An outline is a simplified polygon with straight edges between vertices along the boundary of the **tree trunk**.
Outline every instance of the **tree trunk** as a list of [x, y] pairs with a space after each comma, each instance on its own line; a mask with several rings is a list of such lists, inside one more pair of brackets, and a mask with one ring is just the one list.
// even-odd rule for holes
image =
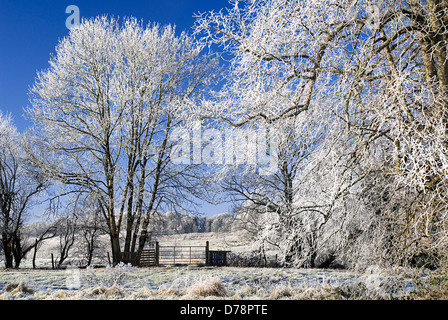
[[143, 213], [143, 202], [146, 177], [146, 166], [148, 159], [148, 157], [144, 157], [142, 161], [141, 171], [141, 175], [139, 184], [138, 193], [138, 197], [136, 207], [136, 214], [137, 216], [135, 224], [134, 232], [132, 238], [131, 252], [135, 252], [135, 250], [137, 238], [138, 233], [140, 229], [141, 221]]
[[126, 235], [125, 239], [124, 252], [128, 253], [129, 252], [130, 252], [131, 245], [132, 233], [134, 222], [133, 204], [134, 192], [134, 186], [132, 181], [129, 186], [129, 191], [128, 204], [126, 222]]
[[107, 210], [108, 210], [109, 221], [110, 231], [111, 244], [112, 258], [112, 263], [115, 265], [119, 263], [121, 259], [121, 252], [119, 238], [120, 227], [121, 221], [117, 224], [115, 219], [114, 206], [115, 205], [114, 198], [114, 192], [113, 179], [111, 179], [108, 186], [109, 190], [109, 201]]
[[32, 265], [33, 269], [36, 269], [36, 259], [38, 247], [38, 242], [36, 238], [34, 247], [33, 252]]
[[296, 267], [297, 262], [296, 259], [298, 257], [302, 254], [302, 249], [301, 242], [298, 235], [294, 235], [286, 251], [285, 258], [285, 265], [288, 267]]
[[13, 245], [12, 249], [14, 258], [14, 268], [18, 269], [20, 265], [22, 259], [24, 255], [24, 251], [23, 253], [22, 248], [21, 242], [19, 236], [14, 236], [13, 239]]
[[139, 241], [138, 249], [137, 253], [140, 255], [146, 243], [148, 237], [148, 233], [147, 229], [149, 225], [151, 214], [158, 194], [158, 190], [165, 160], [164, 158], [167, 150], [167, 146], [171, 122], [171, 117], [168, 117], [166, 126], [165, 135], [159, 154], [156, 168], [152, 193], [151, 197], [142, 226]]
[[92, 237], [88, 243], [88, 251], [87, 262], [87, 266], [90, 266], [92, 262], [93, 258], [93, 255], [95, 247], [95, 240], [93, 236]]
[[119, 240], [119, 234], [115, 232], [110, 234], [111, 245], [112, 257], [112, 261], [113, 265], [115, 265], [119, 263], [121, 259], [121, 252]]
[[115, 215], [113, 209], [109, 204], [114, 201], [109, 199], [108, 205], [104, 204], [99, 200], [99, 206], [106, 220], [107, 224], [109, 237], [111, 245], [112, 261], [109, 260], [109, 263], [112, 263], [114, 265], [118, 264], [121, 257], [120, 254], [121, 253], [119, 241], [119, 234], [115, 219]]
[[5, 268], [13, 268], [13, 259], [12, 248], [12, 244], [9, 237], [5, 234], [7, 233], [3, 233], [2, 238], [2, 242], [4, 250], [5, 260]]
[[119, 232], [116, 228], [112, 228], [109, 233], [111, 242], [112, 260], [113, 265], [115, 265], [119, 263], [121, 259], [121, 252], [119, 240]]

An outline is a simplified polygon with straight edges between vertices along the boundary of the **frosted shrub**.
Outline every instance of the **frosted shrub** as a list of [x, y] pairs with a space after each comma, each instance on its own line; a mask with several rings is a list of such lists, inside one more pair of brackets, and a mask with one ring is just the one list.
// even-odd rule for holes
[[276, 259], [276, 256], [269, 256], [260, 254], [260, 250], [253, 250], [249, 252], [229, 253], [227, 259], [229, 266], [244, 267], [279, 267], [279, 264]]
[[277, 142], [279, 173], [265, 177], [255, 173], [248, 175], [231, 173], [227, 189], [243, 199], [240, 211], [253, 212], [255, 217], [275, 213], [283, 219], [268, 219], [267, 223], [247, 219], [246, 224], [263, 241], [278, 244], [286, 265], [314, 268], [319, 254], [330, 252], [346, 266], [361, 268], [376, 261], [391, 265], [421, 264], [434, 266], [448, 242], [447, 223], [448, 158], [447, 141], [448, 43], [446, 39], [448, 2], [444, 1], [373, 1], [307, 0], [301, 1], [261, 0], [247, 2], [243, 5], [234, 0], [232, 8], [196, 15], [195, 33], [210, 44], [219, 45], [230, 59], [230, 66], [224, 76], [227, 80], [214, 101], [196, 110], [198, 116], [225, 120], [237, 127], [260, 127], [266, 124], [287, 134]]
[[136, 269], [130, 264], [126, 264], [121, 262], [115, 266], [108, 265], [104, 271], [105, 272], [101, 275], [94, 271], [93, 267], [88, 267], [87, 273], [85, 277], [86, 282], [89, 287], [96, 287], [98, 286], [110, 288], [111, 287], [118, 287], [123, 285], [126, 278], [129, 274]]
[[107, 282], [112, 286], [119, 286], [123, 284], [125, 279], [130, 273], [134, 271], [135, 267], [134, 266], [133, 268], [131, 264], [126, 264], [122, 262], [119, 263], [119, 264], [113, 267], [109, 265], [106, 267], [105, 274]]

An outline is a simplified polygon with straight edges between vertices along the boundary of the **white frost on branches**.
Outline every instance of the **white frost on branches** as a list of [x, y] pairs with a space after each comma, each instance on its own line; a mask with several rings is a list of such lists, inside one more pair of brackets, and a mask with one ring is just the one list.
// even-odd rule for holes
[[[310, 122], [316, 116], [325, 123], [324, 136], [331, 136], [313, 149], [318, 167], [310, 165], [292, 179], [297, 199], [280, 231], [283, 237], [273, 242], [294, 248], [295, 254], [304, 251], [306, 243], [329, 243], [340, 238], [340, 257], [355, 252], [352, 256], [361, 256], [404, 263], [427, 251], [427, 256], [443, 249], [446, 243], [447, 172], [448, 92], [448, 22], [446, 18], [447, 4], [443, 1], [350, 1], [295, 1], [275, 0], [255, 1], [232, 1], [226, 10], [197, 15], [196, 32], [204, 42], [222, 47], [224, 59], [230, 59], [230, 68], [220, 95], [199, 112], [236, 126], [252, 126], [260, 122], [285, 128], [289, 120], [308, 114]], [[262, 211], [269, 201], [277, 201], [276, 192], [288, 190], [286, 181], [279, 180], [283, 189], [264, 193], [257, 189], [241, 188], [242, 182], [233, 181], [233, 191], [244, 196], [246, 203], [242, 210]], [[307, 203], [328, 208], [326, 213], [315, 215], [301, 209]], [[309, 138], [311, 131], [300, 135], [287, 148]], [[269, 225], [264, 229], [268, 233], [274, 229]], [[280, 207], [287, 210], [286, 202]], [[260, 179], [252, 176], [248, 181]], [[339, 238], [332, 234], [344, 235]]]

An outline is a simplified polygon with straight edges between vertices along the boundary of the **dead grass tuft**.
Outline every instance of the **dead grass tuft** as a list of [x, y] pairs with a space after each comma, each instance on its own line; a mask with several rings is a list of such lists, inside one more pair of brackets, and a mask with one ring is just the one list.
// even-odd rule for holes
[[144, 287], [138, 288], [133, 294], [134, 297], [137, 298], [143, 299], [152, 297], [153, 296], [157, 293], [156, 292], [145, 286]]
[[182, 293], [179, 289], [172, 286], [169, 286], [164, 285], [160, 286], [157, 292], [158, 295], [166, 297], [171, 296], [178, 296], [182, 295]]
[[187, 291], [187, 295], [199, 296], [203, 297], [212, 296], [224, 297], [226, 294], [226, 290], [220, 278], [216, 276], [207, 277], [201, 278], [196, 279], [192, 285]]
[[19, 296], [25, 294], [34, 294], [34, 290], [30, 288], [22, 281], [23, 282], [17, 283], [10, 283], [6, 285], [3, 289], [4, 292], [8, 292], [13, 296]]
[[270, 295], [270, 298], [273, 299], [278, 300], [276, 299], [288, 298], [292, 296], [293, 294], [292, 290], [290, 287], [286, 286], [277, 286], [272, 292]]
[[113, 286], [108, 288], [102, 287], [97, 287], [90, 290], [87, 294], [89, 296], [98, 296], [103, 295], [107, 297], [121, 297], [124, 295], [122, 290], [118, 287], [117, 286]]

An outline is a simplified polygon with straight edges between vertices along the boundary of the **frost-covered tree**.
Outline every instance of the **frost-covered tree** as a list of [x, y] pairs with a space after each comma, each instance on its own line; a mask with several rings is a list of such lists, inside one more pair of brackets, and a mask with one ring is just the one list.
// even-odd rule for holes
[[[120, 23], [112, 18], [98, 17], [90, 20], [84, 20], [80, 26], [71, 29], [69, 36], [61, 40], [47, 70], [40, 72], [31, 92], [31, 107], [27, 109], [27, 115], [35, 123], [34, 130], [39, 144], [33, 160], [47, 176], [66, 185], [79, 192], [87, 192], [98, 201], [110, 236], [113, 260], [118, 263], [122, 251], [127, 252], [142, 250], [146, 241], [151, 214], [160, 207], [172, 203], [180, 206], [188, 190], [193, 191], [194, 177], [189, 171], [189, 167], [175, 168], [171, 166], [169, 137], [172, 131], [183, 119], [179, 117], [187, 109], [194, 105], [203, 93], [202, 89], [209, 85], [216, 62], [208, 56], [202, 54], [203, 47], [184, 32], [177, 36], [172, 26], [144, 25], [135, 19], [125, 19]], [[125, 235], [124, 248], [120, 244], [120, 232], [123, 228]]]
[[56, 222], [57, 228], [57, 232], [59, 240], [57, 262], [57, 267], [60, 268], [64, 262], [69, 258], [70, 252], [74, 245], [78, 228], [78, 216], [69, 214], [64, 216], [58, 217]]
[[84, 265], [89, 266], [93, 263], [93, 259], [97, 256], [101, 256], [105, 251], [102, 247], [103, 243], [100, 236], [107, 235], [107, 226], [104, 220], [101, 216], [101, 210], [96, 200], [97, 199], [84, 199], [79, 207], [76, 211], [78, 228], [76, 245], [77, 255], [81, 260]]
[[53, 221], [49, 222], [43, 221], [39, 221], [27, 224], [25, 228], [27, 231], [31, 245], [33, 251], [32, 260], [32, 265], [33, 269], [36, 269], [36, 260], [38, 251], [43, 245], [46, 240], [53, 238], [57, 236], [57, 224]]
[[46, 180], [38, 169], [31, 166], [24, 154], [23, 147], [24, 136], [19, 133], [14, 125], [10, 116], [6, 116], [0, 113], [0, 226], [1, 244], [5, 258], [5, 268], [12, 268], [13, 267], [18, 268], [23, 257], [32, 249], [35, 244], [25, 241], [24, 226], [28, 211], [33, 204], [36, 196], [46, 188], [48, 184]]
[[[221, 95], [201, 109], [201, 115], [220, 119], [237, 127], [259, 122], [274, 123], [318, 109], [327, 109], [345, 123], [336, 152], [345, 171], [351, 176], [339, 193], [339, 197], [349, 197], [363, 213], [378, 212], [379, 220], [387, 224], [374, 223], [372, 229], [381, 230], [387, 251], [401, 253], [393, 255], [380, 253], [378, 257], [400, 257], [398, 262], [402, 263], [420, 250], [444, 248], [447, 240], [446, 221], [448, 152], [447, 147], [448, 22], [447, 17], [448, 3], [442, 0], [372, 1], [315, 1], [255, 0], [241, 1], [236, 0], [225, 10], [197, 15], [196, 32], [208, 43], [220, 45], [226, 57], [230, 57], [230, 68]], [[387, 192], [381, 201], [374, 202], [371, 185], [381, 185]], [[371, 233], [365, 233], [364, 241], [372, 241]], [[370, 204], [362, 206], [367, 198]]]
[[[332, 249], [328, 247], [328, 237], [335, 238], [336, 233], [329, 230], [341, 228], [339, 209], [341, 196], [350, 185], [351, 179], [350, 172], [344, 172], [341, 161], [342, 155], [337, 153], [338, 148], [335, 144], [340, 135], [334, 135], [338, 130], [331, 131], [329, 125], [324, 120], [332, 117], [321, 110], [313, 110], [308, 113], [281, 121], [275, 131], [277, 155], [276, 169], [269, 174], [255, 170], [236, 168], [236, 171], [229, 171], [222, 184], [225, 191], [230, 193], [235, 201], [240, 204], [237, 211], [238, 224], [253, 234], [253, 238], [260, 251], [264, 252], [267, 247], [274, 248], [278, 254], [279, 262], [289, 265], [315, 267]], [[332, 124], [334, 128], [343, 124], [334, 118]], [[269, 129], [274, 132], [274, 126]]]

